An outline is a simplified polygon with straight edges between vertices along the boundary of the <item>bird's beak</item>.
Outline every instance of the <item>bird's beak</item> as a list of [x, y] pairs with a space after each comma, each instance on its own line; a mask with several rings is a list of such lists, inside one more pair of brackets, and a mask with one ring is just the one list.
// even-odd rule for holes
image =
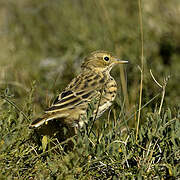
[[116, 59], [114, 60], [115, 64], [127, 64], [129, 62], [126, 60]]

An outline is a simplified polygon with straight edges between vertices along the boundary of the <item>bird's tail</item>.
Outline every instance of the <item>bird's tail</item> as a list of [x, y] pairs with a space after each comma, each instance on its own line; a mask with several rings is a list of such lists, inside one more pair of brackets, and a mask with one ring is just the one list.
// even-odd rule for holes
[[52, 120], [61, 118], [69, 116], [67, 115], [69, 114], [66, 114], [62, 113], [64, 114], [56, 113], [54, 114], [46, 114], [41, 117], [34, 120], [29, 127], [30, 128], [37, 128], [44, 124], [48, 123], [48, 121], [52, 121]]

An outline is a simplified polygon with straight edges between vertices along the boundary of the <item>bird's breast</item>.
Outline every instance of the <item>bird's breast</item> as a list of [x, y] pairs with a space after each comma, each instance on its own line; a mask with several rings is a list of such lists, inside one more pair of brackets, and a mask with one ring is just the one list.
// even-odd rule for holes
[[97, 117], [100, 117], [112, 104], [116, 96], [117, 92], [117, 85], [115, 80], [110, 76], [107, 81], [105, 85], [104, 86], [104, 87], [101, 98], [100, 103], [98, 110], [98, 113]]
[[110, 102], [114, 101], [115, 97], [116, 97], [117, 89], [117, 85], [115, 80], [111, 77], [110, 76], [106, 84], [105, 85], [103, 93], [103, 98], [107, 100], [108, 101], [112, 101]]

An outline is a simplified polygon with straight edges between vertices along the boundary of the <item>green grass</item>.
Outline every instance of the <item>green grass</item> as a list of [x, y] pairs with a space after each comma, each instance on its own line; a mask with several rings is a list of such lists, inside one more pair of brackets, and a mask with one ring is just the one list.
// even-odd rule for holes
[[[180, 67], [179, 60], [180, 56], [179, 15], [178, 8], [180, 4], [178, 0], [172, 1], [161, 1], [142, 2], [142, 13], [144, 40], [144, 74], [142, 96], [142, 106], [139, 130], [136, 138], [136, 128], [138, 116], [139, 92], [141, 74], [138, 66], [141, 66], [141, 41], [139, 19], [138, 1], [106, 0], [101, 1], [83, 0], [52, 1], [48, 0], [39, 1], [21, 0], [16, 3], [12, 0], [3, 0], [0, 4], [0, 36], [1, 40], [0, 47], [0, 170], [0, 179], [29, 179], [30, 177], [38, 179], [139, 179], [180, 179], [180, 111], [179, 106], [180, 98], [179, 73]], [[34, 131], [27, 128], [33, 119], [39, 116], [43, 111], [66, 86], [71, 79], [79, 73], [82, 59], [87, 53], [99, 49], [103, 49], [109, 51], [123, 59], [131, 61], [125, 70], [127, 78], [128, 103], [124, 101], [119, 68], [115, 68], [112, 73], [118, 84], [118, 95], [114, 104], [110, 111], [106, 112], [102, 118], [98, 119], [93, 127], [93, 132], [88, 136], [92, 125], [91, 121], [78, 133], [77, 137], [73, 137], [65, 142], [58, 143], [56, 138], [43, 137], [39, 139]], [[162, 85], [164, 78], [170, 75], [170, 78], [165, 89], [165, 97], [162, 96], [162, 90], [154, 81], [150, 73], [150, 68], [156, 80]], [[70, 140], [74, 142], [74, 148], [69, 152], [64, 151], [65, 143]], [[161, 99], [164, 100], [161, 108]]]
[[98, 124], [98, 131], [95, 127], [88, 138], [88, 132], [91, 126], [91, 122], [89, 122], [87, 129], [83, 129], [78, 133], [77, 138], [73, 137], [70, 140], [74, 142], [73, 150], [67, 153], [63, 149], [63, 144], [68, 142], [57, 143], [57, 139], [49, 138], [42, 140], [42, 144], [35, 143], [36, 134], [28, 129], [29, 122], [11, 105], [4, 103], [5, 109], [1, 115], [1, 128], [1, 152], [0, 158], [1, 174], [1, 178], [26, 178], [35, 177], [39, 179], [44, 178], [48, 178], [71, 179], [75, 178], [84, 179], [112, 179], [137, 177], [152, 178], [176, 178], [180, 176], [179, 171], [180, 166], [179, 161], [180, 159], [179, 152], [180, 123], [178, 117], [180, 112], [176, 109], [172, 110], [168, 109], [164, 111], [159, 116], [158, 112], [148, 113], [145, 118], [145, 123], [140, 127], [137, 142], [136, 139], [136, 132], [135, 128], [131, 128], [125, 127], [125, 121], [127, 119], [120, 116], [116, 122], [114, 118], [110, 121], [102, 120], [101, 124]]

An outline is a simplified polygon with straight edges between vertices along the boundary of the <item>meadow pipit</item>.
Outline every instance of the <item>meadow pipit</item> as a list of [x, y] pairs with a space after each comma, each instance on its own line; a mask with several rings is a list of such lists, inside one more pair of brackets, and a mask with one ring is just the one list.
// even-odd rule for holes
[[94, 107], [95, 105], [94, 112], [91, 114], [96, 118], [100, 117], [112, 104], [116, 96], [117, 86], [116, 82], [110, 74], [112, 67], [118, 64], [124, 64], [129, 62], [127, 61], [121, 60], [113, 56], [109, 53], [104, 51], [95, 51], [97, 52], [92, 52], [89, 56], [85, 57], [84, 61], [81, 66], [82, 72], [78, 76], [74, 78], [61, 94], [57, 97], [53, 104], [46, 110], [43, 116], [39, 118], [32, 122], [29, 128], [37, 128], [41, 126], [46, 126], [50, 122], [55, 121], [59, 123], [68, 127], [78, 128], [83, 126], [87, 115], [88, 104], [94, 101]]

